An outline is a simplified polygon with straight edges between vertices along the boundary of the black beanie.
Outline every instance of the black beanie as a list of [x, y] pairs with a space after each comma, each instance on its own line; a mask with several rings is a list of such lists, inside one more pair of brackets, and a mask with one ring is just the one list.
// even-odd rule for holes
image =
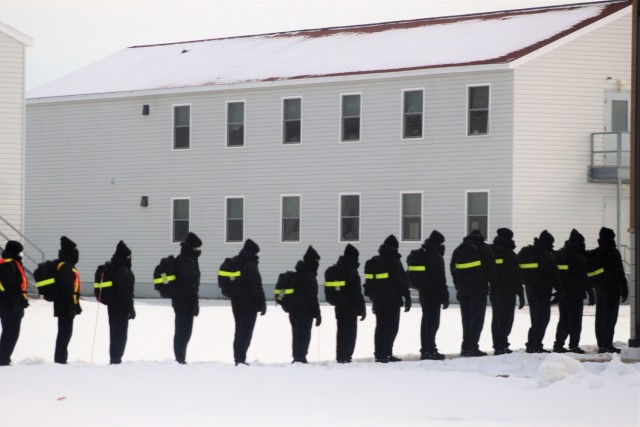
[[475, 229], [470, 232], [469, 236], [475, 236], [481, 238], [483, 242], [486, 239], [485, 236], [483, 236], [480, 230], [476, 229]]
[[425, 240], [424, 244], [425, 246], [428, 242], [429, 243], [436, 246], [441, 244], [445, 242], [445, 237], [438, 231], [437, 230], [433, 230], [428, 238], [428, 239]]
[[553, 244], [555, 241], [554, 237], [547, 230], [543, 230], [540, 235], [539, 237], [539, 241], [553, 248]]
[[569, 242], [574, 243], [581, 244], [585, 243], [585, 239], [582, 234], [577, 231], [576, 229], [572, 229], [570, 234], [569, 241]]
[[320, 260], [320, 256], [316, 250], [310, 245], [304, 255], [303, 260], [306, 262], [316, 262]]
[[76, 243], [71, 240], [65, 236], [62, 236], [60, 240], [61, 240], [61, 250], [68, 253], [72, 252], [77, 247]]
[[358, 260], [359, 254], [359, 250], [358, 252], [357, 248], [350, 244], [347, 244], [344, 251], [344, 256], [351, 259]]
[[259, 254], [260, 250], [259, 246], [251, 239], [247, 239], [244, 244], [243, 249], [248, 251], [249, 252], [254, 255]]
[[132, 253], [125, 243], [121, 240], [117, 245], [116, 250], [114, 254], [114, 257], [123, 258], [128, 258]]
[[514, 235], [514, 234], [510, 229], [506, 228], [500, 228], [498, 229], [497, 230], [497, 235], [508, 240], [512, 240]]
[[603, 240], [614, 240], [616, 235], [615, 234], [615, 233], [611, 228], [602, 227], [599, 232], [599, 238]]
[[15, 256], [19, 256], [20, 254], [23, 250], [23, 246], [20, 242], [16, 241], [8, 241], [5, 247], [5, 252], [9, 253]]
[[189, 232], [185, 240], [185, 243], [192, 248], [198, 248], [202, 246], [202, 242], [200, 238], [194, 233], [193, 232]]
[[396, 249], [400, 248], [399, 247], [399, 243], [397, 239], [394, 235], [390, 235], [385, 239], [384, 244], [392, 247]]

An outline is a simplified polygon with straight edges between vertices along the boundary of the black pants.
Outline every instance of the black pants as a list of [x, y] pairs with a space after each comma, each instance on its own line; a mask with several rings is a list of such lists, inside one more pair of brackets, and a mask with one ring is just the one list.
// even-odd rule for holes
[[462, 351], [469, 351], [478, 350], [478, 344], [484, 324], [487, 303], [485, 294], [476, 296], [463, 296], [459, 297], [462, 321], [463, 332]]
[[527, 296], [530, 312], [531, 327], [528, 332], [528, 340], [525, 347], [529, 350], [543, 350], [543, 341], [550, 318], [550, 310], [551, 306], [550, 301], [551, 297], [550, 293], [538, 294], [527, 292]]
[[437, 352], [437, 348], [435, 338], [436, 338], [436, 334], [439, 328], [441, 312], [441, 303], [433, 304], [426, 304], [422, 303], [422, 315], [420, 332], [421, 340], [421, 346], [420, 353], [424, 355]]
[[192, 309], [186, 310], [178, 309], [174, 307], [175, 317], [174, 350], [175, 359], [180, 363], [186, 363], [186, 356], [187, 346], [190, 340], [192, 333], [194, 318]]
[[508, 338], [511, 332], [514, 320], [516, 295], [506, 295], [494, 296], [491, 298], [492, 314], [492, 322], [491, 326], [493, 343], [493, 348], [497, 351], [509, 348], [510, 344]]
[[583, 309], [583, 303], [582, 299], [568, 299], [559, 301], [559, 320], [556, 331], [556, 339], [553, 347], [563, 347], [566, 339], [569, 336], [569, 348], [574, 348], [579, 346], [582, 325]]
[[612, 348], [615, 328], [617, 322], [620, 303], [620, 296], [613, 294], [598, 294], [596, 300], [595, 330], [598, 347], [603, 348]]
[[335, 314], [337, 322], [336, 355], [336, 361], [351, 361], [355, 347], [357, 335], [357, 313], [355, 307], [349, 304], [338, 306], [335, 307]]
[[293, 361], [307, 363], [306, 355], [307, 357], [311, 336], [311, 331], [314, 319], [311, 315], [304, 313], [290, 313], [289, 317], [292, 328], [292, 351]]
[[235, 363], [242, 363], [246, 362], [246, 355], [251, 342], [254, 329], [257, 317], [257, 312], [244, 310], [231, 306], [235, 321], [235, 331], [233, 345], [234, 359]]
[[374, 310], [376, 318], [376, 325], [374, 335], [374, 355], [376, 359], [383, 359], [392, 356], [393, 352], [393, 345], [399, 329], [400, 314], [401, 306], [394, 303], [374, 303]]
[[110, 354], [110, 363], [115, 364], [121, 363], [127, 342], [129, 321], [128, 314], [114, 307], [109, 306], [108, 309], [110, 333], [110, 346], [109, 350]]
[[57, 363], [67, 363], [68, 355], [68, 345], [73, 333], [73, 328], [74, 316], [62, 316], [58, 318], [58, 329], [54, 357], [54, 361]]
[[15, 312], [10, 308], [6, 309], [0, 309], [0, 321], [2, 328], [2, 333], [0, 336], [0, 366], [5, 365], [9, 365], [11, 361], [11, 357], [20, 334], [21, 323], [24, 313], [23, 308]]

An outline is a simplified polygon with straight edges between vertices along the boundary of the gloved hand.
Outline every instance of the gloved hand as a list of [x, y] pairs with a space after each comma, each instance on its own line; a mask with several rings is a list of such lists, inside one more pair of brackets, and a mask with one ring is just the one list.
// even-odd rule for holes
[[407, 312], [411, 309], [411, 300], [410, 296], [405, 296], [404, 299], [404, 311]]
[[134, 307], [132, 306], [129, 311], [128, 315], [128, 319], [132, 320], [136, 318], [136, 312]]
[[267, 310], [266, 305], [266, 303], [263, 303], [260, 309], [260, 315], [263, 316], [265, 315]]
[[595, 296], [593, 290], [591, 290], [587, 292], [588, 294], [588, 305], [591, 306], [595, 305]]
[[361, 321], [365, 320], [366, 316], [366, 309], [364, 310], [359, 314], [360, 316], [360, 321]]
[[77, 304], [74, 306], [75, 314], [77, 315], [81, 314], [83, 310], [82, 309], [80, 305], [81, 304]]
[[629, 295], [628, 286], [625, 285], [621, 292], [621, 302], [623, 303], [627, 300]]
[[196, 305], [194, 308], [193, 312], [193, 316], [196, 317], [199, 315], [199, 305]]
[[558, 304], [559, 300], [559, 297], [557, 293], [552, 293], [550, 303], [551, 305]]
[[519, 302], [518, 307], [518, 309], [522, 309], [524, 307], [525, 303], [524, 297], [521, 295], [519, 295], [518, 298]]
[[322, 321], [321, 315], [319, 313], [316, 318], [314, 319], [316, 319], [315, 324], [316, 327], [320, 326], [320, 325]]
[[442, 304], [442, 309], [447, 309], [449, 306], [449, 302], [448, 298], [444, 300]]

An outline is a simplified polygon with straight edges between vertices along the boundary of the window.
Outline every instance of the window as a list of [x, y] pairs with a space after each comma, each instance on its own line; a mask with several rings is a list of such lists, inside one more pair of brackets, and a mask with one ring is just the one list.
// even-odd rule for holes
[[227, 147], [240, 147], [244, 146], [244, 112], [245, 106], [244, 102], [227, 102]]
[[361, 98], [361, 94], [352, 94], [350, 95], [342, 95], [341, 118], [341, 141], [360, 141]]
[[407, 90], [403, 92], [403, 138], [407, 139], [412, 138], [422, 138], [423, 126], [423, 102], [424, 94], [423, 90]]
[[301, 116], [301, 107], [302, 99], [300, 98], [283, 99], [283, 144], [297, 144], [301, 142], [301, 125], [302, 121]]
[[422, 239], [421, 229], [422, 219], [422, 193], [404, 193], [402, 196], [402, 241], [421, 241]]
[[611, 131], [616, 132], [629, 132], [628, 121], [629, 112], [628, 105], [628, 101], [624, 100], [612, 100], [611, 111]]
[[282, 196], [282, 213], [281, 236], [281, 242], [300, 242], [300, 196]]
[[190, 199], [173, 199], [172, 203], [173, 207], [172, 232], [172, 243], [181, 242], [185, 240], [189, 231], [190, 203]]
[[180, 106], [174, 106], [174, 121], [173, 144], [174, 149], [190, 149], [190, 105], [182, 105]]
[[467, 192], [467, 235], [474, 229], [480, 230], [483, 236], [488, 237], [489, 203], [489, 193], [485, 191], [480, 192]]
[[489, 117], [490, 95], [489, 86], [470, 86], [468, 89], [468, 135], [487, 135], [489, 128]]
[[244, 214], [244, 199], [240, 197], [226, 198], [226, 242], [243, 242]]
[[344, 242], [349, 241], [359, 241], [360, 202], [360, 195], [341, 195], [340, 203], [341, 205], [340, 210], [341, 214], [340, 221], [340, 241]]

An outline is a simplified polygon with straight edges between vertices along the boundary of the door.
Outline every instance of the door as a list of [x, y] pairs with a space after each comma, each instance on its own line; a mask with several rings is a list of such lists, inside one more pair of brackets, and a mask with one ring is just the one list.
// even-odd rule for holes
[[[622, 154], [620, 164], [629, 166], [630, 162], [630, 147], [629, 143], [630, 139], [629, 135], [630, 125], [630, 92], [607, 92], [605, 100], [605, 132], [622, 132], [621, 139], [621, 146]], [[618, 161], [617, 135], [605, 135], [604, 150], [608, 152], [605, 155], [605, 166], [616, 166]]]

